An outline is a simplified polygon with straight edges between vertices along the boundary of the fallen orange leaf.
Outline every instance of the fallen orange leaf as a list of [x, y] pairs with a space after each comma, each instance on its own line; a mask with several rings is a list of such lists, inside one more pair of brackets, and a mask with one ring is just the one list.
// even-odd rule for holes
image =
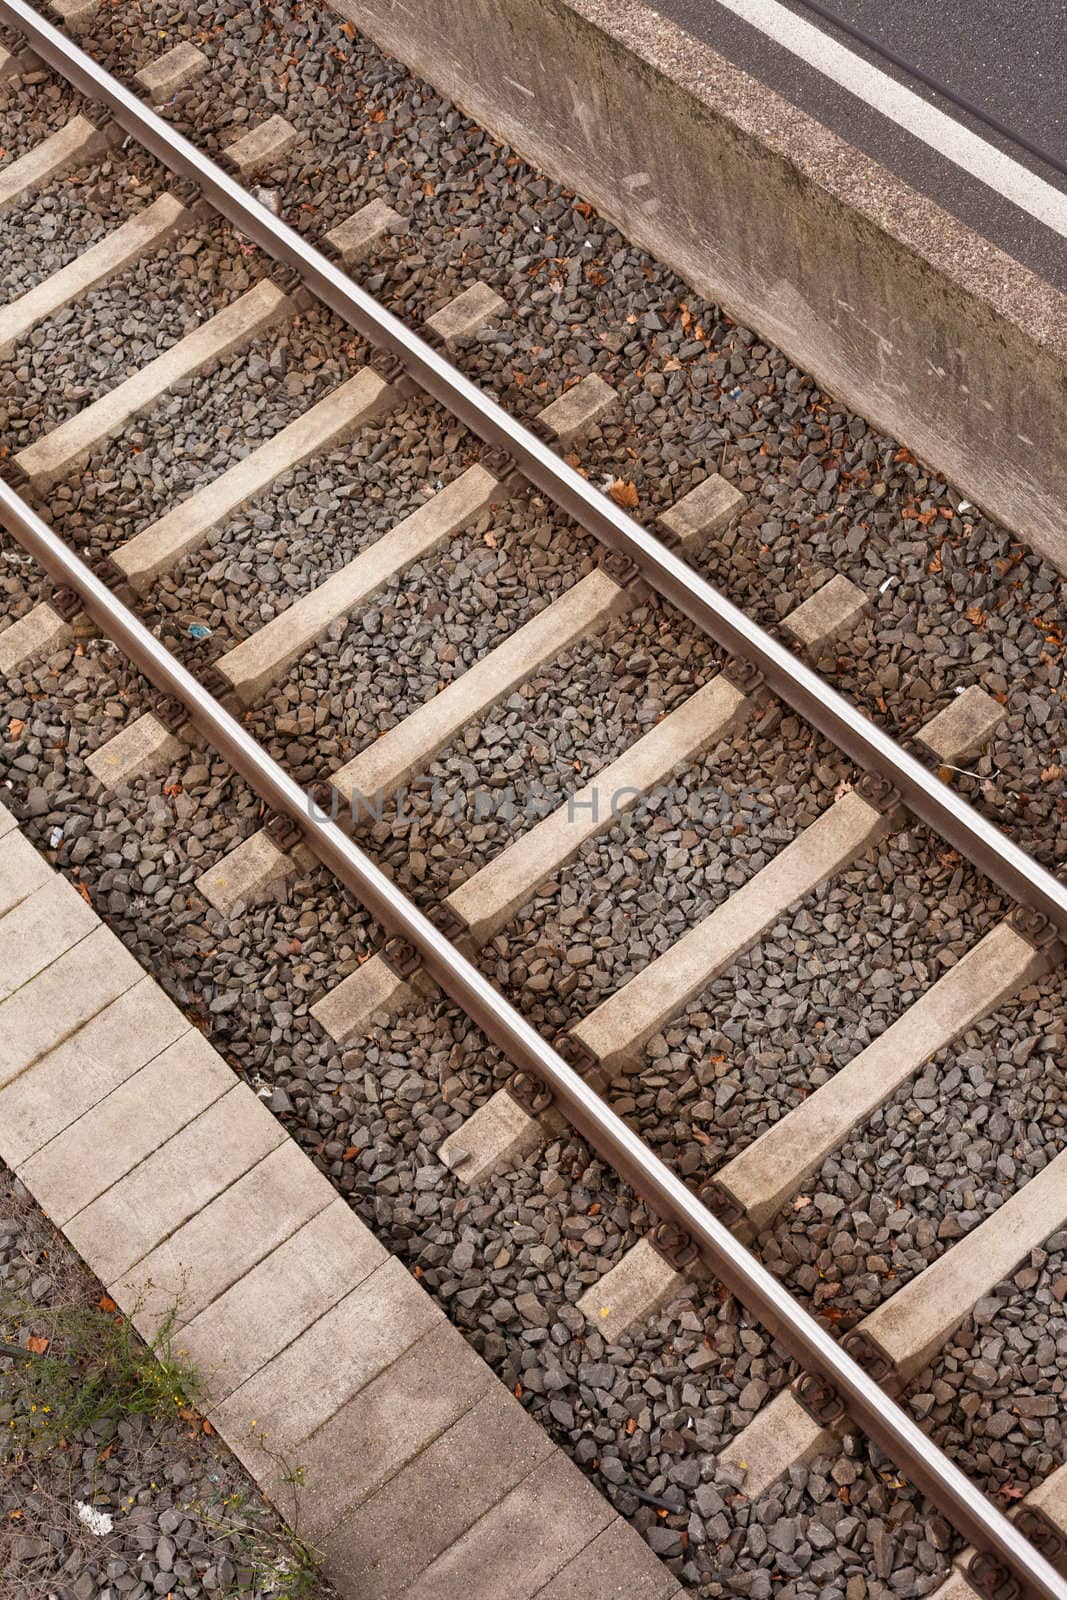
[[27, 1342], [27, 1347], [30, 1353], [40, 1355], [46, 1353], [50, 1345], [50, 1341], [47, 1337], [39, 1336], [30, 1336]]

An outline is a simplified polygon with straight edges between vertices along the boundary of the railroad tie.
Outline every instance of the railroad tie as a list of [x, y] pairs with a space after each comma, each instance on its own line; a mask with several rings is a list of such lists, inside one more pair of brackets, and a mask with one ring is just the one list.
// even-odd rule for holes
[[354, 265], [379, 250], [388, 238], [407, 233], [410, 223], [382, 199], [374, 199], [325, 235], [325, 242], [346, 266]]
[[617, 406], [618, 398], [615, 390], [596, 374], [589, 374], [538, 413], [538, 420], [541, 430], [554, 434], [562, 445], [566, 446], [585, 438], [600, 421]]
[[182, 41], [160, 56], [149, 62], [135, 74], [134, 82], [148, 94], [153, 103], [160, 104], [170, 100], [181, 88], [203, 75], [209, 65], [208, 57], [189, 41]]
[[40, 601], [21, 617], [0, 630], [0, 677], [12, 677], [24, 667], [40, 658], [49, 656], [70, 642], [74, 632], [70, 624], [48, 601]]
[[929, 1060], [996, 1007], [1046, 971], [1057, 956], [1055, 948], [1037, 949], [1006, 920], [991, 930], [878, 1037], [713, 1175], [719, 1198], [728, 1202], [731, 1227], [746, 1239], [768, 1226], [780, 1209], [839, 1146]]
[[725, 529], [745, 509], [746, 499], [742, 492], [717, 473], [711, 475], [659, 516], [658, 521], [671, 547], [695, 550], [701, 541]]
[[[1061, 1465], [1033, 1487], [1021, 1502], [1009, 1512], [1023, 1534], [1033, 1542], [1061, 1573], [1067, 1574], [1067, 1465]], [[931, 1593], [929, 1600], [988, 1600], [988, 1588], [979, 1586], [980, 1578], [968, 1570], [976, 1552], [968, 1545], [955, 1556], [952, 1573], [940, 1587]]]
[[215, 664], [243, 703], [250, 704], [271, 684], [279, 680], [298, 657], [324, 637], [331, 624], [355, 610], [419, 560], [427, 559], [463, 530], [474, 517], [507, 493], [494, 475], [477, 465], [470, 467], [307, 595], [298, 599], [261, 628], [223, 655]]
[[783, 629], [801, 648], [816, 657], [825, 645], [842, 633], [852, 629], [871, 604], [871, 597], [842, 574], [837, 574], [826, 582], [815, 594], [795, 608], [783, 621]]
[[25, 154], [0, 170], [0, 215], [35, 194], [53, 180], [72, 168], [86, 162], [107, 149], [112, 137], [110, 129], [99, 129], [86, 117], [77, 115], [67, 123]]
[[226, 161], [242, 176], [275, 166], [299, 141], [300, 136], [296, 128], [279, 114], [274, 114], [226, 147], [224, 154]]
[[845, 794], [705, 919], [680, 937], [670, 949], [650, 963], [569, 1030], [584, 1052], [608, 1074], [637, 1068], [645, 1042], [762, 936], [785, 911], [849, 865], [891, 830], [892, 816], [854, 790]]
[[308, 1489], [306, 1534], [323, 1552], [325, 1574], [341, 1592], [365, 1600], [471, 1594], [491, 1569], [507, 1593], [676, 1600], [683, 1591], [645, 1543], [532, 1419], [399, 1260], [389, 1254], [259, 1100], [101, 922], [74, 886], [45, 862], [0, 805], [0, 1153], [64, 1232], [122, 1310], [150, 1340], [173, 1315], [184, 1356], [198, 1370], [198, 1402], [266, 1494], [284, 1506], [288, 1462], [298, 1460]]
[[[885, 1359], [889, 1371], [882, 1382], [898, 1390], [921, 1371], [971, 1312], [973, 1307], [1067, 1220], [1067, 1151], [1062, 1152], [987, 1218], [859, 1323], [853, 1333], [865, 1336]], [[720, 1455], [720, 1465], [746, 1470], [745, 1493], [754, 1499], [796, 1464], [833, 1449], [834, 1431], [807, 1411], [793, 1389], [785, 1389], [764, 1407]]]
[[318, 453], [350, 438], [359, 428], [395, 403], [395, 394], [379, 375], [365, 367], [220, 475], [115, 549], [111, 558], [137, 590], [145, 590], [155, 578], [201, 546], [213, 530], [251, 500], [272, 487], [284, 475]]
[[[445, 899], [444, 908], [457, 917], [476, 947], [494, 936], [539, 887], [572, 860], [582, 845], [610, 827], [618, 817], [633, 809], [650, 789], [730, 735], [751, 709], [751, 704], [722, 673], [678, 707], [553, 812], [494, 858]], [[413, 983], [394, 973], [383, 955], [375, 955], [312, 1006], [312, 1015], [337, 1042], [347, 1042], [366, 1029], [375, 1013], [400, 1009], [416, 996]], [[486, 1124], [484, 1138], [473, 1128], [486, 1157], [463, 1168], [461, 1176], [469, 1182], [493, 1169], [485, 1163], [498, 1140]], [[504, 1138], [500, 1160], [506, 1158], [510, 1141]]]
[[[633, 603], [635, 593], [599, 567], [538, 613], [441, 692], [379, 738], [332, 776], [329, 782], [356, 818], [365, 807], [375, 811], [433, 759], [466, 723], [486, 712], [543, 664], [582, 637], [603, 626]], [[275, 882], [275, 862], [259, 830], [196, 880], [198, 889], [217, 910], [229, 915], [234, 905]]]
[[196, 374], [213, 361], [222, 360], [292, 311], [292, 302], [284, 291], [266, 278], [115, 387], [19, 452], [13, 459], [37, 488], [45, 489], [80, 462], [100, 443], [122, 430], [133, 417], [153, 407], [178, 381]]
[[473, 335], [487, 322], [497, 317], [506, 307], [506, 301], [489, 285], [479, 281], [451, 299], [426, 319], [426, 326], [448, 346], [459, 339]]
[[164, 193], [138, 213], [35, 287], [0, 309], [0, 357], [6, 356], [14, 344], [39, 323], [64, 308], [192, 222], [192, 213], [174, 196]]

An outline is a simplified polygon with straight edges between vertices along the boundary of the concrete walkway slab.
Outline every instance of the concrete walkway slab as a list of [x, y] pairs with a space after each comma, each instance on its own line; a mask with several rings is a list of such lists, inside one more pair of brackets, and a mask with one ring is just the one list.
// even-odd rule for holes
[[65, 1224], [66, 1236], [104, 1282], [114, 1281], [285, 1140], [284, 1130], [248, 1089], [235, 1081], [232, 1088], [92, 1203]]
[[[234, 1075], [198, 1030], [190, 1027], [146, 1064], [130, 1072], [126, 1079], [19, 1167], [19, 1174], [58, 1227], [63, 1226], [232, 1087]], [[136, 1032], [127, 1043], [126, 1058], [135, 1063], [139, 1053]], [[93, 1161], [84, 1161], [85, 1151], [93, 1151]]]
[[[548, 1436], [524, 1413], [507, 1404], [507, 1393], [500, 1387], [489, 1391], [479, 1402], [347, 1518], [336, 1534], [326, 1542], [324, 1571], [329, 1578], [357, 1590], [363, 1600], [402, 1600], [418, 1577], [518, 1483], [554, 1453]], [[419, 1508], [411, 1539], [400, 1544], [390, 1539], [390, 1531], [407, 1519], [412, 1505]], [[467, 1491], [460, 1497], [445, 1488], [463, 1475]], [[469, 1476], [468, 1464], [476, 1456], [482, 1463], [481, 1471]]]
[[168, 1317], [177, 1331], [207, 1308], [269, 1254], [336, 1199], [336, 1191], [293, 1142], [287, 1139], [108, 1287], [109, 1294], [128, 1312], [142, 1336], [152, 1340]]
[[[0, 1158], [16, 1169], [104, 1099], [131, 1075], [186, 1033], [190, 1025], [153, 981], [143, 976], [88, 1019], [70, 1019], [75, 1030], [35, 1062], [34, 1071], [26, 1071], [7, 1083], [0, 1104]], [[84, 964], [80, 970], [91, 986], [96, 973]]]
[[77, 943], [95, 930], [97, 920], [91, 908], [66, 881], [53, 876], [25, 898], [20, 900], [0, 921], [0, 1001], [7, 999]]
[[202, 1395], [210, 1404], [217, 1404], [285, 1348], [343, 1296], [346, 1286], [357, 1285], [388, 1259], [388, 1252], [338, 1196], [183, 1327], [182, 1344], [200, 1377]]
[[[381, 1263], [275, 1357], [212, 1410], [212, 1416], [227, 1437], [244, 1439], [245, 1460], [264, 1467], [264, 1449], [298, 1452], [303, 1441], [319, 1429], [426, 1334], [444, 1324], [443, 1313], [395, 1257]], [[338, 1349], [347, 1352], [343, 1363], [335, 1360]]]
[[16, 829], [0, 840], [0, 918], [40, 889], [52, 881], [53, 874], [45, 860]]
[[44, 966], [40, 972], [0, 1003], [0, 1087], [10, 1082], [67, 1038], [143, 976], [143, 970], [108, 929], [97, 923], [88, 936]]

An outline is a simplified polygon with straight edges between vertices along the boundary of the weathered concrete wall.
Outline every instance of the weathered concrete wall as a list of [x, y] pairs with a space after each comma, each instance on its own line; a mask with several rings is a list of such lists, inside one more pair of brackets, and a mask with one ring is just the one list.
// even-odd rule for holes
[[634, 0], [335, 0], [337, 9], [524, 155], [589, 199], [630, 238], [673, 266], [690, 284], [780, 347], [831, 391], [909, 447], [1063, 570], [1067, 571], [1067, 298], [857, 151]]

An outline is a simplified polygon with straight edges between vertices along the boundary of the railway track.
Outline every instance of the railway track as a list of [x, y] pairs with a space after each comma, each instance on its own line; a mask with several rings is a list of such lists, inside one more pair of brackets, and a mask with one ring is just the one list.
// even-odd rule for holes
[[[0, 207], [10, 209], [69, 169], [110, 160], [123, 131], [175, 175], [146, 206], [0, 311], [0, 345], [9, 351], [155, 249], [208, 253], [232, 289], [221, 310], [198, 298], [191, 330], [166, 329], [159, 353], [21, 420], [33, 437], [13, 453], [0, 498], [3, 525], [57, 587], [0, 633], [0, 666], [10, 679], [98, 624], [158, 694], [88, 755], [86, 767], [106, 793], [168, 765], [203, 737], [268, 807], [263, 823], [196, 875], [196, 890], [226, 920], [280, 885], [327, 868], [385, 933], [369, 958], [330, 963], [310, 1015], [338, 1046], [349, 1050], [441, 986], [517, 1071], [438, 1144], [436, 1159], [470, 1187], [537, 1146], [562, 1115], [659, 1216], [658, 1226], [589, 1287], [578, 1307], [609, 1344], [679, 1290], [701, 1260], [802, 1365], [795, 1385], [763, 1384], [769, 1401], [719, 1454], [753, 1497], [832, 1444], [847, 1415], [980, 1551], [973, 1582], [1059, 1596], [1065, 1587], [1041, 1551], [1056, 1553], [1057, 1487], [1036, 1490], [1019, 1526], [1006, 1519], [892, 1399], [929, 1366], [970, 1312], [1043, 1246], [1067, 1216], [1067, 1169], [1054, 1137], [1035, 1145], [1032, 1176], [1023, 1184], [1010, 1151], [1002, 1187], [926, 1242], [930, 1259], [893, 1293], [853, 1294], [843, 1340], [818, 1315], [829, 1264], [805, 1259], [782, 1215], [806, 1215], [808, 1186], [834, 1215], [833, 1163], [893, 1095], [918, 1079], [932, 1100], [927, 1064], [1035, 985], [1051, 1007], [1067, 901], [1061, 882], [811, 666], [858, 620], [866, 597], [839, 574], [783, 620], [793, 647], [755, 623], [699, 575], [704, 553], [744, 512], [745, 493], [714, 472], [663, 510], [655, 535], [626, 515], [627, 484], [605, 495], [580, 471], [582, 439], [610, 415], [618, 396], [595, 373], [566, 388], [525, 425], [460, 372], [448, 354], [506, 308], [488, 285], [471, 284], [415, 334], [345, 270], [404, 223], [378, 200], [330, 230], [319, 251], [230, 174], [257, 174], [285, 157], [296, 130], [268, 119], [218, 167], [18, 0], [5, 0], [0, 17], [112, 122], [75, 112], [0, 170]], [[913, 865], [955, 850], [997, 890], [946, 885], [962, 927], [944, 961], [933, 942], [904, 1005], [886, 1005], [885, 1026], [786, 1093], [755, 1135], [728, 1115], [742, 1085], [717, 1066], [704, 996], [821, 889], [874, 855], [891, 884], [908, 812], [943, 843]], [[87, 536], [92, 566], [61, 536], [71, 478], [177, 391], [299, 319], [321, 374], [266, 420], [246, 419], [258, 444], [216, 472], [209, 440], [191, 493], [144, 516], [132, 537]], [[270, 573], [288, 557], [254, 513], [284, 475], [365, 438], [374, 442], [360, 463], [386, 462], [382, 494], [406, 439], [423, 441], [423, 468], [403, 478], [390, 526], [350, 524], [324, 567], [307, 560], [280, 607], [272, 590], [205, 626], [220, 539], [235, 551], [244, 535], [221, 531], [241, 513]], [[616, 718], [614, 749], [573, 793], [531, 747], [543, 793], [511, 774], [522, 804], [508, 817], [493, 800], [494, 717], [535, 681], [567, 699], [563, 659], [599, 669]], [[331, 726], [350, 617], [378, 616], [376, 605], [411, 606], [416, 633], [445, 640], [419, 678], [342, 732]], [[414, 860], [408, 804], [432, 853], [438, 807], [418, 781], [457, 744], [479, 849], [447, 889]], [[990, 737], [1000, 713], [988, 695], [974, 689], [912, 730], [942, 768], [961, 765]], [[618, 827], [653, 813], [680, 842], [632, 880], [597, 853]], [[669, 918], [661, 910], [700, 835], [700, 810], [677, 817], [705, 785], [731, 800], [704, 842], [702, 881]], [[782, 815], [761, 772], [794, 715], [813, 731], [785, 750], [785, 767], [807, 766], [796, 816]], [[705, 1129], [697, 1165], [655, 1127], [655, 1105], [674, 1080]], [[573, 869], [562, 918], [549, 910], [516, 961], [503, 935], [524, 904], [551, 900]], [[632, 722], [643, 656], [679, 654], [689, 663]], [[166, 99], [199, 67], [184, 46], [141, 77], [144, 93]], [[484, 543], [486, 566], [438, 567], [466, 531]], [[485, 579], [501, 529], [508, 536], [507, 605]], [[563, 931], [564, 982], [555, 982], [542, 953]], [[341, 362], [323, 307], [354, 332]], [[686, 1058], [694, 1039], [713, 1065], [697, 1082]], [[38, 69], [12, 51], [0, 68], [10, 79]], [[909, 1191], [932, 1181], [914, 1160]], [[260, 274], [250, 244], [277, 264]], [[194, 673], [210, 633], [214, 660]]]

